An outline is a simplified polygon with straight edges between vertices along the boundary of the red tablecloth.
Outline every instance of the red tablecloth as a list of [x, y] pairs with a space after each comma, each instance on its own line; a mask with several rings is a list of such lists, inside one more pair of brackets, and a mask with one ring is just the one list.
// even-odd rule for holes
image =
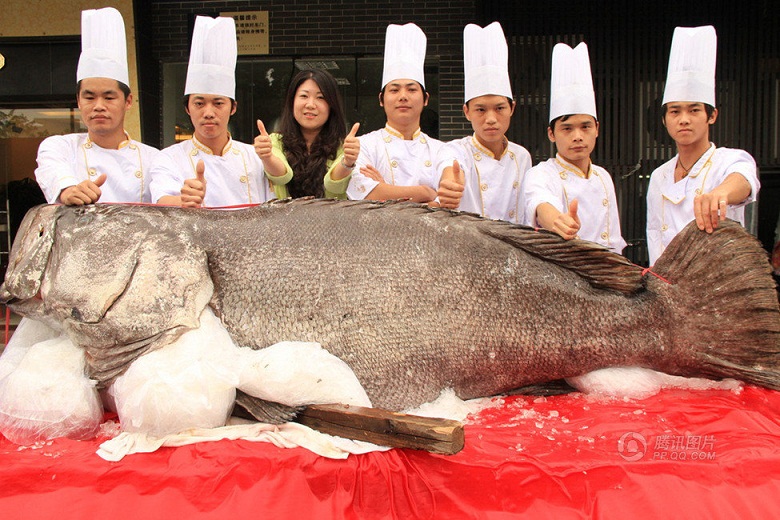
[[543, 398], [511, 397], [471, 418], [466, 427], [466, 448], [454, 457], [400, 449], [334, 460], [322, 458], [302, 449], [280, 449], [268, 444], [242, 441], [219, 441], [132, 455], [116, 463], [105, 462], [94, 453], [101, 440], [82, 442], [60, 439], [35, 448], [17, 446], [0, 437], [0, 518], [102, 519], [257, 518], [511, 518], [525, 516], [533, 518], [777, 518], [780, 508], [780, 393], [747, 386], [742, 392], [668, 390], [642, 401], [598, 401], [579, 394]]

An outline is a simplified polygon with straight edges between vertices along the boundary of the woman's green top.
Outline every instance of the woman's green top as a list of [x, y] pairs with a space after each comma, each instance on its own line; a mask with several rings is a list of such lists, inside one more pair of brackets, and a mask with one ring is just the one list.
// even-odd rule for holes
[[[272, 153], [284, 163], [285, 167], [285, 174], [282, 176], [275, 176], [269, 175], [266, 171], [266, 176], [272, 184], [275, 194], [278, 199], [284, 199], [289, 197], [289, 193], [286, 185], [290, 182], [294, 174], [290, 165], [285, 155], [282, 140], [282, 135], [278, 133], [270, 133], [273, 148]], [[343, 179], [337, 180], [332, 180], [332, 173], [338, 164], [340, 164], [344, 156], [342, 143], [338, 150], [335, 158], [326, 162], [327, 171], [324, 177], [324, 195], [326, 198], [347, 199], [346, 191], [351, 178], [351, 173]]]

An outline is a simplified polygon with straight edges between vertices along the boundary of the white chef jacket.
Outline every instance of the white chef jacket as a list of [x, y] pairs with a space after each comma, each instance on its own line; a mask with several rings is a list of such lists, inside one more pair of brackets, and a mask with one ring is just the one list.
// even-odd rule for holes
[[532, 164], [531, 156], [525, 148], [509, 141], [501, 157], [495, 158], [492, 152], [480, 144], [474, 135], [448, 142], [437, 157], [437, 169], [440, 178], [445, 168], [452, 166], [453, 160], [457, 160], [465, 176], [464, 193], [458, 209], [479, 214], [487, 218], [504, 220], [516, 223], [523, 223], [524, 213], [524, 203], [522, 195], [522, 184], [525, 174]]
[[388, 185], [407, 186], [426, 185], [437, 191], [439, 179], [436, 173], [435, 162], [438, 151], [445, 145], [441, 141], [431, 138], [418, 129], [411, 140], [405, 140], [402, 134], [386, 124], [385, 128], [360, 136], [360, 151], [347, 192], [349, 199], [362, 200], [380, 183], [360, 173], [360, 168], [367, 165], [373, 166], [380, 172]]
[[149, 168], [161, 151], [128, 138], [121, 143], [118, 149], [105, 149], [91, 141], [87, 133], [50, 136], [39, 145], [37, 159], [38, 166], [35, 172], [36, 178], [48, 202], [53, 203], [58, 202], [61, 191], [88, 179], [94, 181], [102, 174], [106, 173], [107, 179], [101, 188], [101, 196], [98, 202], [151, 202], [149, 183]]
[[225, 147], [221, 156], [214, 155], [211, 150], [194, 138], [171, 146], [161, 151], [160, 156], [151, 167], [151, 198], [156, 203], [162, 196], [180, 196], [184, 181], [189, 178], [195, 178], [197, 161], [203, 160], [205, 165], [206, 192], [203, 207], [217, 207], [247, 204], [262, 203], [273, 198], [273, 193], [264, 174], [263, 165], [256, 153], [253, 146], [230, 139]]
[[647, 196], [647, 242], [650, 265], [653, 265], [674, 237], [689, 223], [694, 220], [693, 201], [696, 195], [710, 192], [724, 181], [729, 174], [736, 172], [744, 176], [751, 186], [751, 194], [743, 203], [727, 207], [727, 217], [737, 221], [744, 225], [744, 206], [755, 200], [760, 187], [755, 161], [752, 156], [743, 150], [724, 148], [717, 148], [712, 143], [709, 148], [694, 165], [687, 176], [678, 182], [674, 181], [674, 171], [678, 160], [676, 156], [656, 169], [651, 176]]
[[527, 171], [523, 185], [523, 196], [525, 200], [525, 222], [534, 227], [540, 227], [536, 218], [536, 210], [541, 203], [548, 203], [563, 213], [567, 213], [569, 204], [575, 198], [578, 202], [578, 215], [582, 224], [578, 234], [580, 238], [601, 244], [620, 254], [627, 243], [622, 237], [615, 191], [613, 181], [610, 175], [604, 168], [592, 164], [587, 179], [580, 169], [557, 154], [555, 158], [550, 158]]

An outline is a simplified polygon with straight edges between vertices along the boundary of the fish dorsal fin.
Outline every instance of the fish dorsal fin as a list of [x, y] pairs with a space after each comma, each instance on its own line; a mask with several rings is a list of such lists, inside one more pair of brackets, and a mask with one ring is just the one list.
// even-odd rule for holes
[[642, 268], [632, 263], [626, 258], [596, 243], [577, 239], [565, 240], [555, 233], [500, 221], [483, 221], [479, 226], [483, 233], [507, 243], [532, 255], [573, 271], [585, 279], [595, 288], [610, 290], [629, 295], [644, 289]]
[[626, 258], [598, 244], [582, 240], [564, 240], [558, 235], [551, 232], [513, 224], [503, 221], [485, 219], [477, 214], [436, 208], [404, 200], [371, 201], [367, 200], [343, 201], [307, 198], [288, 201], [291, 206], [304, 205], [324, 205], [350, 207], [360, 210], [374, 210], [415, 212], [442, 219], [455, 218], [462, 222], [471, 221], [481, 232], [494, 238], [505, 242], [532, 255], [573, 271], [589, 282], [593, 287], [630, 295], [644, 289], [642, 268], [633, 264]]

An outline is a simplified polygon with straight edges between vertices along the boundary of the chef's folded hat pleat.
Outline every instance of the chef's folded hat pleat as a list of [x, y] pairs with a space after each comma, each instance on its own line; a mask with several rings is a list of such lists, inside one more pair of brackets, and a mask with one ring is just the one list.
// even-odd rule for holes
[[508, 70], [508, 48], [502, 27], [497, 21], [483, 28], [471, 23], [464, 28], [464, 51], [465, 101], [467, 102], [474, 98], [485, 95], [497, 95], [512, 98], [512, 93]]
[[235, 71], [237, 59], [237, 44], [235, 22], [233, 18], [227, 17], [220, 17], [214, 18], [201, 16], [197, 16], [195, 21], [185, 87], [185, 95], [194, 94], [203, 94], [223, 96], [235, 99]]
[[586, 114], [597, 118], [595, 96], [588, 50], [587, 46], [583, 41], [573, 49], [564, 43], [559, 43], [553, 48], [552, 59], [550, 108], [549, 121], [565, 115]]
[[714, 26], [701, 26], [699, 27], [677, 27], [674, 31], [671, 48], [666, 82], [662, 104], [677, 101], [699, 102], [715, 106], [715, 79], [717, 48], [717, 36]]
[[87, 78], [107, 78], [114, 79], [128, 86], [129, 82], [125, 28], [121, 13], [114, 8], [107, 8], [87, 10], [82, 11], [81, 24], [81, 32], [82, 48], [77, 68], [77, 82]]
[[392, 24], [387, 27], [385, 43], [382, 85], [382, 89], [391, 81], [401, 79], [411, 79], [418, 82], [425, 88], [424, 73], [424, 66], [427, 42], [426, 36], [418, 26], [412, 23], [401, 25]]

